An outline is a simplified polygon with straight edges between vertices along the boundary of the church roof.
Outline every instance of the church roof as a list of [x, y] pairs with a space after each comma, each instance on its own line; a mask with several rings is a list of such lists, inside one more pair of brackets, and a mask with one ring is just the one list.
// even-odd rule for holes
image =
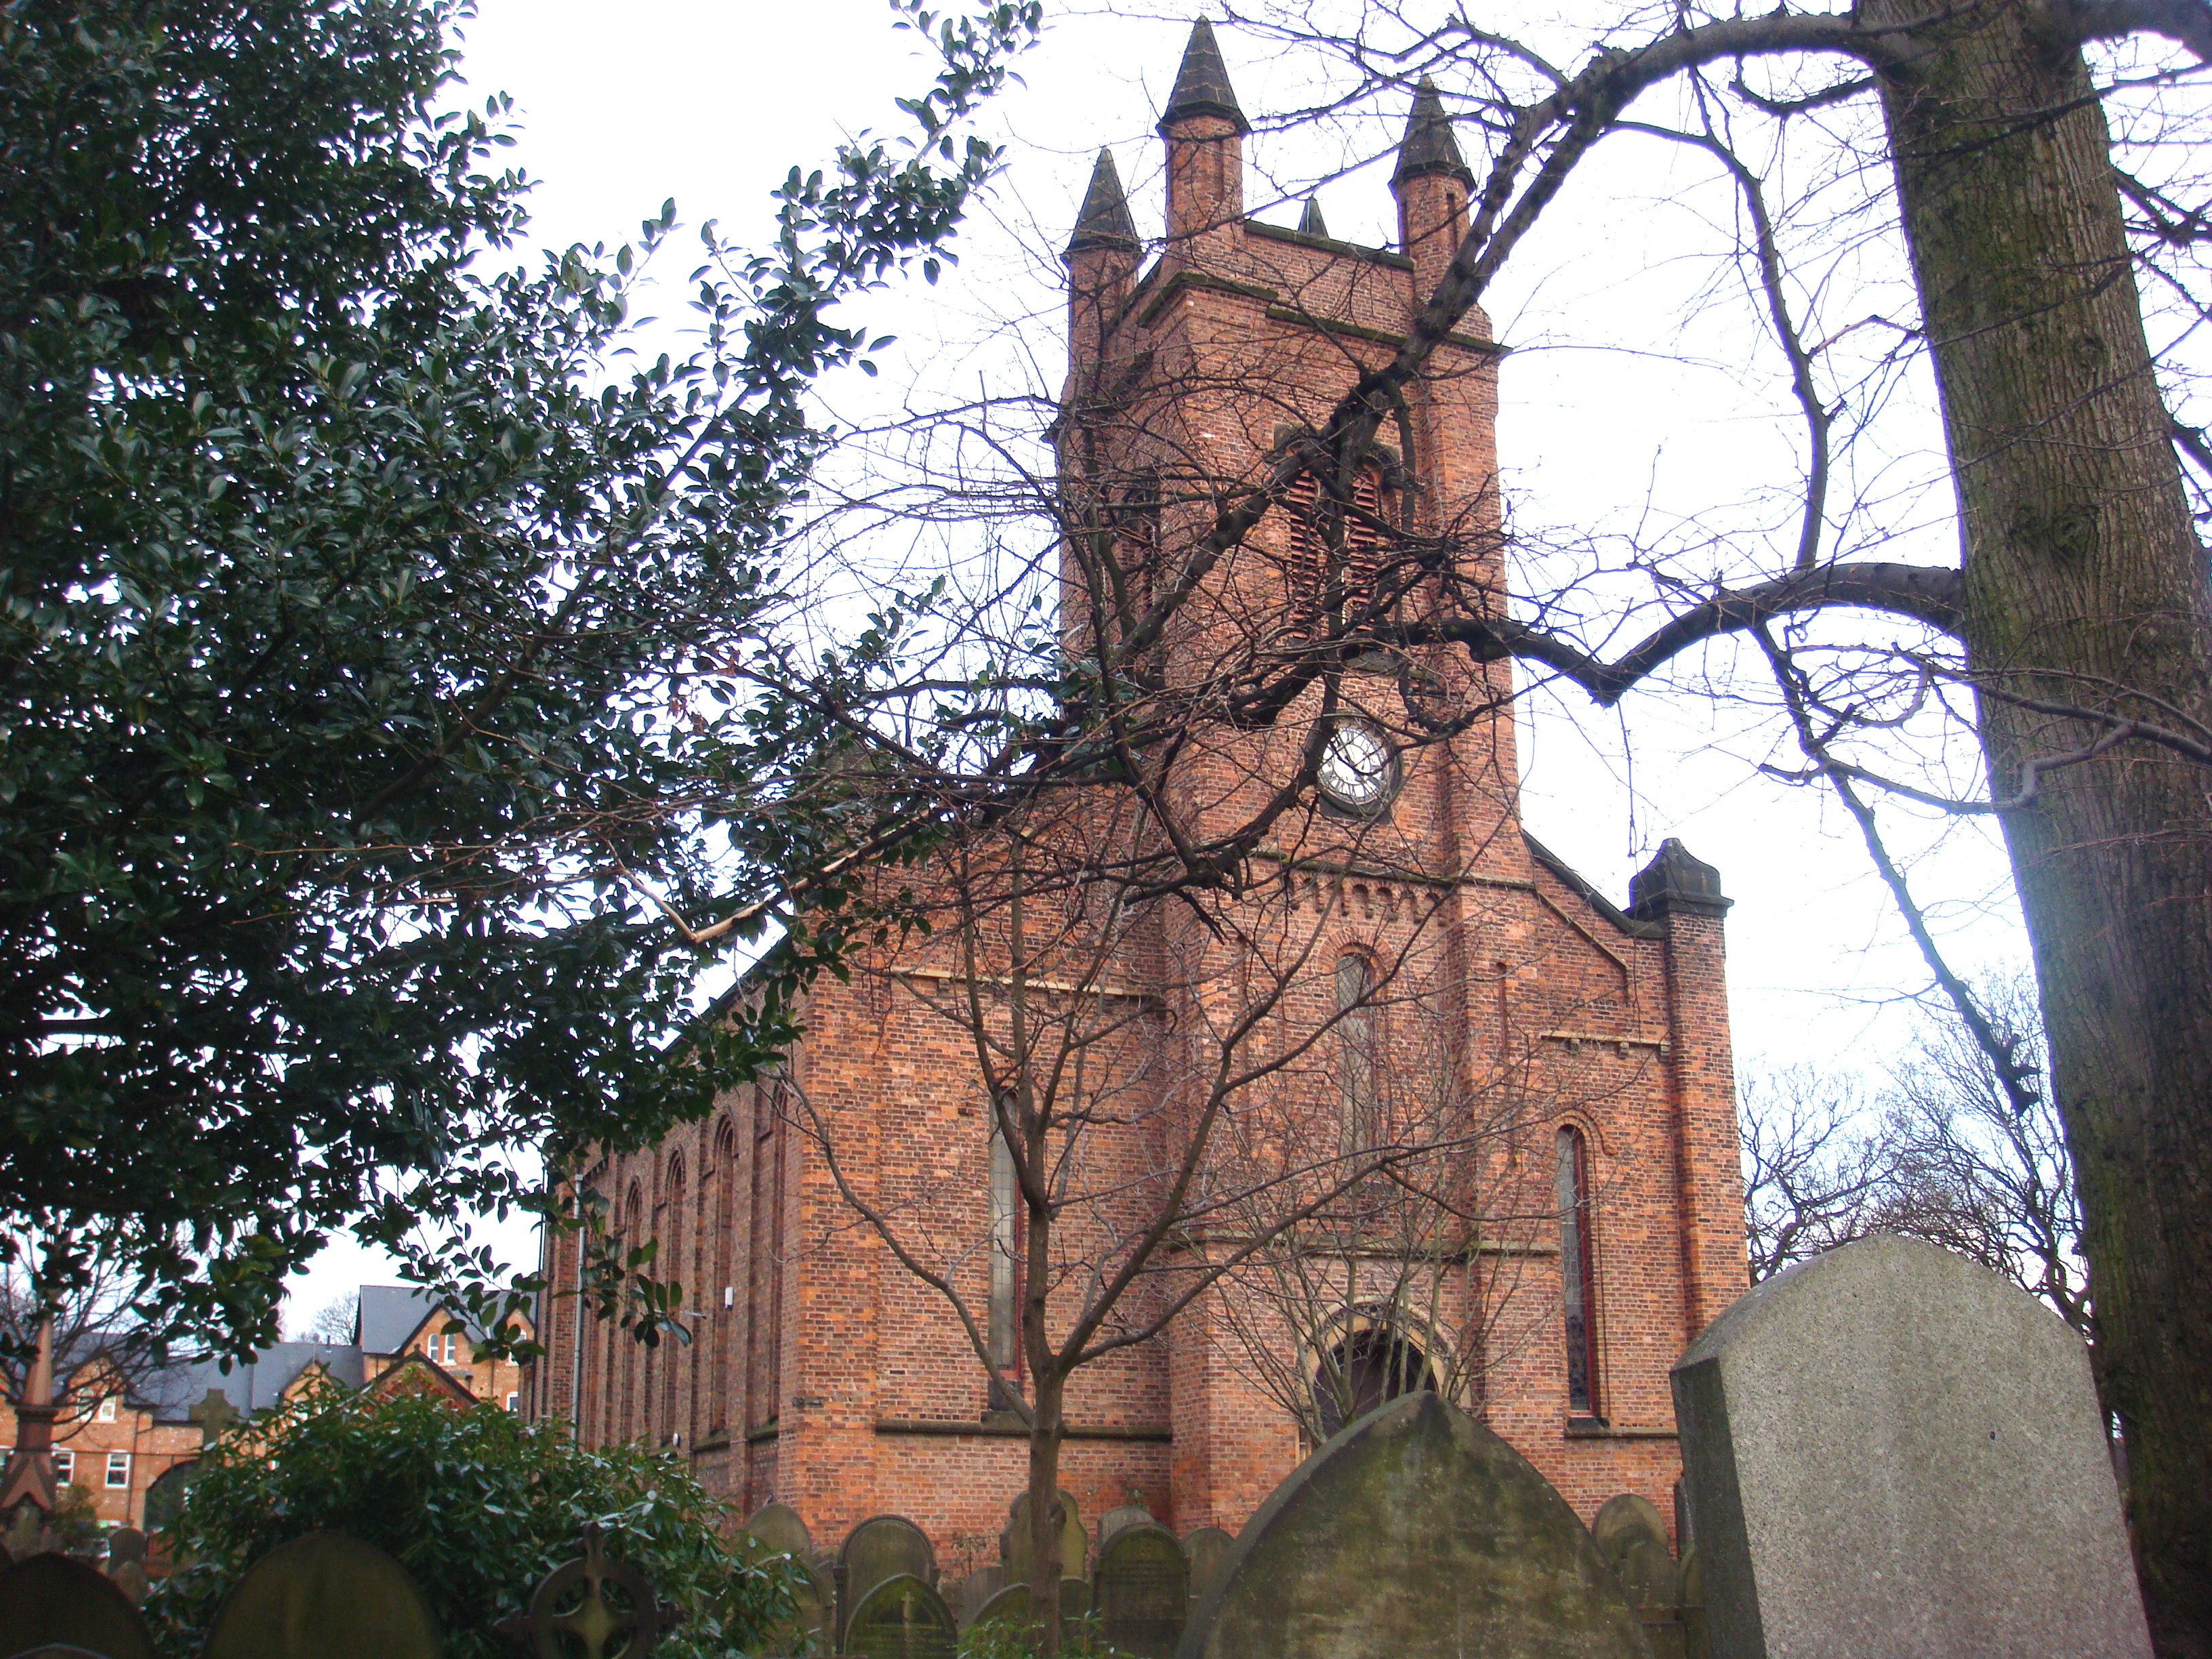
[[1202, 16], [1194, 22], [1173, 90], [1159, 122], [1163, 131], [1177, 119], [1197, 115], [1213, 115], [1231, 120], [1240, 135], [1250, 130], [1234, 93], [1211, 23]]
[[1136, 229], [1110, 149], [1100, 149], [1067, 251], [1071, 254], [1086, 251], [1109, 249], [1135, 252], [1140, 247]]
[[1472, 191], [1474, 178], [1458, 146], [1450, 121], [1432, 80], [1425, 75], [1419, 84], [1392, 176], [1394, 186], [1413, 178], [1437, 175], [1455, 178]]

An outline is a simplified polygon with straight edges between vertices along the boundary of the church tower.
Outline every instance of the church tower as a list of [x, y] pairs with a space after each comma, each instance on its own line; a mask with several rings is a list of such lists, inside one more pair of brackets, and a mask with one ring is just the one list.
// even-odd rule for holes
[[[1142, 236], [1110, 152], [1098, 155], [1066, 250], [1068, 368], [1059, 416], [1063, 648], [1072, 664], [1139, 663], [1145, 696], [1183, 712], [1156, 807], [1177, 839], [1233, 841], [1237, 867], [1220, 894], [1149, 918], [1102, 975], [1168, 1053], [1223, 1017], [1227, 975], [1195, 976], [1232, 908], [1273, 931], [1252, 965], [1273, 987], [1267, 1025], [1336, 1115], [1315, 1144], [1389, 1146], [1398, 1111], [1493, 1124], [1390, 1244], [1372, 1227], [1347, 1246], [1346, 1205], [1380, 1217], [1420, 1182], [1382, 1159], [1305, 1222], [1351, 1267], [1341, 1306], [1303, 1322], [1248, 1276], [1196, 1296], [1161, 1335], [1113, 1353], [1071, 1387], [1060, 1480], [1087, 1519], [1135, 1499], [1175, 1530], [1237, 1526], [1343, 1416], [1409, 1387], [1443, 1388], [1519, 1449], [1588, 1518], [1607, 1497], [1632, 1490], [1668, 1510], [1678, 1468], [1668, 1367], [1746, 1281], [1717, 874], [1670, 840], [1617, 907], [1528, 836], [1520, 823], [1510, 664], [1474, 660], [1443, 623], [1505, 606], [1495, 443], [1502, 352], [1479, 310], [1440, 343], [1353, 468], [1294, 477], [1269, 510], [1224, 533], [1224, 514], [1312, 452], [1348, 387], [1394, 358], [1466, 232], [1473, 177], [1437, 88], [1418, 88], [1389, 177], [1400, 234], [1388, 249], [1333, 239], [1312, 202], [1292, 230], [1245, 214], [1243, 112], [1210, 25], [1199, 22], [1160, 119], [1167, 201], [1157, 240]], [[627, 1237], [655, 1237], [696, 1304], [690, 1347], [647, 1352], [558, 1303], [530, 1388], [533, 1410], [572, 1416], [587, 1443], [651, 1437], [741, 1507], [789, 1504], [823, 1544], [884, 1510], [920, 1524], [949, 1577], [994, 1560], [1008, 1501], [1024, 1485], [1024, 1437], [975, 1352], [1013, 1374], [1006, 1316], [1020, 1274], [976, 1050], [930, 1014], [988, 969], [915, 957], [810, 994], [803, 1041], [781, 1077], [734, 1091], [708, 1121], [584, 1173]], [[855, 1218], [855, 1206], [932, 1218], [947, 1273], [972, 1291], [978, 1336]], [[1240, 1247], [1231, 1207], [1182, 1229], [1163, 1284]], [[833, 1146], [802, 1126], [844, 1124]]]

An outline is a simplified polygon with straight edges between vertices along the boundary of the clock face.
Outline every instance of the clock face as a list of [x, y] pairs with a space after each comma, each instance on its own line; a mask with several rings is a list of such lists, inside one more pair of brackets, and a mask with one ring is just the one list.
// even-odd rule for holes
[[1318, 767], [1317, 783], [1324, 799], [1344, 811], [1362, 815], [1376, 815], [1386, 806], [1397, 789], [1399, 772], [1396, 753], [1381, 728], [1364, 719], [1350, 718], [1336, 720]]

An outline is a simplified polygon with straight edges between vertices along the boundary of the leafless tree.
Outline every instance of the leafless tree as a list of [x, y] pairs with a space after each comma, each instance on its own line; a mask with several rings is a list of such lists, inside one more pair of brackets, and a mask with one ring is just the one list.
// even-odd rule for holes
[[354, 1340], [359, 1307], [359, 1291], [356, 1290], [343, 1293], [322, 1305], [307, 1323], [300, 1334], [300, 1339], [339, 1344], [349, 1344]]
[[1876, 1231], [1891, 1171], [1891, 1148], [1866, 1103], [1855, 1077], [1801, 1064], [1774, 1070], [1749, 1069], [1739, 1076], [1738, 1099], [1742, 1145], [1747, 1235], [1752, 1279], [1759, 1282], [1792, 1264]]
[[[1890, 1106], [1883, 1130], [1888, 1166], [1875, 1224], [1910, 1233], [1970, 1256], [2040, 1297], [2087, 1340], [2094, 1340], [2094, 1319], [2081, 1246], [2081, 1220], [2072, 1165], [2056, 1108], [2040, 1095], [2025, 1111], [2015, 1109], [1983, 1048], [1956, 1018], [1940, 1013], [1926, 1019], [1915, 1046], [1890, 1073]], [[2002, 1030], [2020, 1034], [2021, 1060], [2039, 1069], [2037, 1012], [2032, 981], [2020, 975], [1978, 983], [1976, 994]]]
[[[909, 899], [932, 928], [856, 957], [855, 994], [907, 1043], [970, 1072], [977, 1133], [933, 1149], [907, 1149], [896, 1182], [867, 1165], [867, 1125], [800, 1075], [790, 1107], [860, 1224], [953, 1315], [1001, 1407], [1027, 1425], [1033, 1560], [1054, 1559], [1060, 1440], [1082, 1376], [1179, 1326], [1252, 1317], [1244, 1291], [1293, 1262], [1316, 1267], [1356, 1237], [1361, 1260], [1407, 1287], [1422, 1274], [1462, 1273], [1495, 1219], [1476, 1170], [1501, 1163], [1505, 1137], [1558, 1104], [1452, 1039], [1449, 1009], [1468, 995], [1442, 943], [1464, 894], [1392, 866], [1389, 836], [1307, 809], [1300, 836], [1334, 849], [1329, 860], [1302, 872], [1298, 842], [1285, 846], [1269, 880], [1241, 892], [1160, 896], [1146, 893], [1147, 816], [1119, 792], [1087, 792], [1036, 804], [956, 843]], [[1056, 1586], [1032, 1584], [1034, 1621], [1056, 1630]], [[1443, 1357], [1436, 1315], [1400, 1328]], [[1413, 1052], [1384, 1066], [1376, 1048], [1386, 1027]], [[1253, 1331], [1255, 1345], [1297, 1348], [1295, 1330]], [[1389, 1085], [1410, 1069], [1430, 1080], [1421, 1090]], [[1548, 1203], [1516, 1192], [1524, 1211]]]
[[42, 1322], [51, 1319], [52, 1400], [60, 1408], [54, 1425], [58, 1439], [89, 1417], [105, 1398], [134, 1394], [155, 1372], [181, 1357], [173, 1341], [143, 1315], [141, 1283], [99, 1255], [88, 1261], [76, 1250], [20, 1232], [13, 1235], [0, 1279], [0, 1389], [11, 1404], [18, 1401], [35, 1365]]

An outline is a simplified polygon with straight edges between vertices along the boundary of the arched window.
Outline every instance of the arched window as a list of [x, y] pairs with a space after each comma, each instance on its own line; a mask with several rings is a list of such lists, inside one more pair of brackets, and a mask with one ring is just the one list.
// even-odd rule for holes
[[1571, 1127], [1561, 1127], [1555, 1138], [1555, 1185], [1560, 1229], [1559, 1268], [1563, 1309], [1569, 1411], [1583, 1415], [1595, 1415], [1595, 1283], [1587, 1154], [1582, 1134]]
[[707, 1328], [713, 1334], [709, 1384], [711, 1397], [704, 1413], [709, 1436], [728, 1432], [732, 1420], [729, 1409], [730, 1364], [737, 1324], [732, 1267], [735, 1238], [738, 1145], [733, 1123], [726, 1116], [719, 1121], [714, 1151], [716, 1191], [712, 1253], [715, 1267], [712, 1285], [702, 1285]]
[[1358, 953], [1348, 952], [1338, 957], [1334, 975], [1337, 1009], [1337, 1081], [1340, 1153], [1348, 1156], [1370, 1150], [1377, 1138], [1376, 1085], [1380, 1030], [1374, 996], [1375, 978], [1370, 962]]
[[[1014, 1153], [1002, 1133], [995, 1109], [992, 1114], [988, 1145], [988, 1261], [987, 1339], [990, 1362], [1011, 1384], [1018, 1369], [1017, 1310], [1018, 1290], [1019, 1191]], [[1006, 1409], [1009, 1402], [994, 1398], [989, 1402], [994, 1409]]]
[[1403, 1394], [1436, 1389], [1433, 1369], [1419, 1346], [1389, 1323], [1378, 1322], [1352, 1334], [1327, 1353], [1316, 1374], [1313, 1388], [1317, 1425], [1323, 1439], [1332, 1437], [1344, 1426]]
[[[665, 1177], [659, 1231], [666, 1233], [655, 1262], [660, 1277], [673, 1276], [688, 1294], [696, 1292], [696, 1273], [687, 1271], [689, 1235], [688, 1170], [680, 1154], [672, 1158]], [[656, 1405], [656, 1440], [664, 1439], [679, 1428], [678, 1405], [679, 1348], [665, 1335], [656, 1350], [662, 1390]], [[679, 1300], [678, 1316], [684, 1311]]]
[[1367, 603], [1373, 595], [1382, 547], [1385, 517], [1382, 472], [1371, 463], [1358, 471], [1347, 505], [1325, 501], [1318, 479], [1310, 472], [1303, 473], [1285, 495], [1290, 527], [1284, 570], [1293, 627], [1304, 632], [1319, 624], [1327, 608], [1332, 562], [1326, 526], [1333, 510], [1342, 511], [1341, 562], [1335, 574], [1341, 587], [1341, 602], [1347, 614]]
[[[641, 1363], [640, 1345], [629, 1340], [618, 1322], [609, 1322], [611, 1352], [615, 1358], [621, 1382], [621, 1405], [611, 1440], [628, 1441], [640, 1431], [641, 1405], [638, 1385]], [[634, 1245], [645, 1237], [647, 1218], [641, 1186], [634, 1180], [629, 1186], [625, 1208], [626, 1218], [622, 1232], [623, 1242]]]

